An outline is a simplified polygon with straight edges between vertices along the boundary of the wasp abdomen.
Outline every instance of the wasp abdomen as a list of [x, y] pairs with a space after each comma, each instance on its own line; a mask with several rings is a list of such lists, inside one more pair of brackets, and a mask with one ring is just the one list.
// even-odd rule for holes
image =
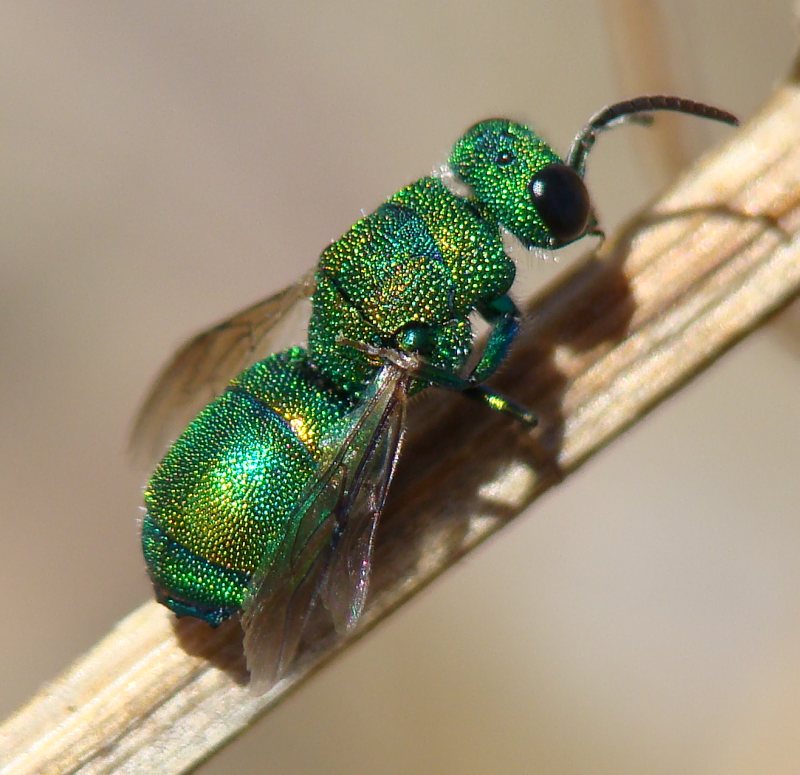
[[261, 361], [245, 371], [186, 428], [159, 465], [145, 492], [146, 512], [141, 539], [150, 574], [161, 600], [177, 613], [197, 616], [215, 625], [241, 608], [251, 575], [273, 556], [306, 484], [317, 469], [326, 437], [350, 408], [347, 401], [322, 383], [308, 363], [306, 350], [294, 348]]

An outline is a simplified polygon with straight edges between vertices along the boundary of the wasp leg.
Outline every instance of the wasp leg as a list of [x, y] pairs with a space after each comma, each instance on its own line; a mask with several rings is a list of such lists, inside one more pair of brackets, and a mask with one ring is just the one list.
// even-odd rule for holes
[[493, 410], [505, 414], [529, 428], [535, 428], [539, 420], [533, 411], [509, 398], [502, 393], [483, 385], [476, 385], [461, 392], [468, 397], [480, 401]]
[[480, 306], [478, 310], [480, 315], [493, 327], [480, 358], [470, 375], [470, 380], [475, 383], [482, 383], [491, 376], [506, 357], [513, 341], [518, 333], [521, 317], [521, 313], [509, 296], [505, 295]]
[[493, 410], [507, 415], [529, 428], [535, 427], [538, 421], [535, 414], [527, 408], [509, 398], [500, 392], [482, 384], [477, 384], [472, 377], [464, 378], [426, 363], [422, 363], [416, 369], [416, 376], [432, 385], [459, 392], [468, 398], [479, 401]]
[[[415, 356], [390, 348], [384, 348], [340, 338], [338, 343], [352, 347], [373, 356], [393, 363], [399, 367], [413, 371], [415, 377], [431, 385], [458, 392], [471, 399], [479, 401], [493, 410], [507, 415], [529, 428], [535, 427], [538, 421], [535, 414], [530, 410], [499, 392], [483, 384], [479, 384], [475, 374], [478, 369], [466, 378], [427, 363]], [[505, 345], [501, 354], [505, 355], [513, 335], [504, 338]], [[512, 309], [518, 314], [512, 302], [508, 299]], [[492, 372], [498, 364], [493, 364]], [[495, 337], [491, 335], [489, 342]]]

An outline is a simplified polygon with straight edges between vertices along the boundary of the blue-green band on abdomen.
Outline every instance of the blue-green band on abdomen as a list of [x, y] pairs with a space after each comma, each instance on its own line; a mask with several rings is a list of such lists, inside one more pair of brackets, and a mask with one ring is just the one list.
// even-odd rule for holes
[[244, 593], [249, 582], [249, 575], [239, 571], [223, 568], [200, 557], [168, 537], [149, 514], [145, 514], [142, 526], [142, 541], [143, 551], [160, 602], [166, 605], [179, 616], [188, 615], [202, 619], [215, 626], [235, 613], [242, 607]]

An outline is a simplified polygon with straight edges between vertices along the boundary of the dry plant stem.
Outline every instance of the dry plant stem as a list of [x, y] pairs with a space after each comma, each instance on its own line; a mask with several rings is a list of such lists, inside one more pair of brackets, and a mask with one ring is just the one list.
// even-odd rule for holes
[[[540, 412], [542, 427], [529, 437], [508, 421], [450, 394], [414, 404], [410, 436], [381, 530], [369, 607], [357, 637], [525, 508], [546, 488], [558, 481], [797, 294], [800, 288], [800, 95], [794, 83], [781, 89], [768, 105], [721, 150], [688, 173], [665, 197], [529, 308], [529, 322], [499, 385]], [[176, 620], [152, 601], [130, 614], [98, 645], [0, 727], [0, 771], [7, 774], [84, 772], [179, 773], [191, 768], [238, 733], [341, 647], [320, 624], [292, 673], [263, 698], [249, 695], [242, 666], [240, 634], [235, 623], [213, 631], [201, 623]]]

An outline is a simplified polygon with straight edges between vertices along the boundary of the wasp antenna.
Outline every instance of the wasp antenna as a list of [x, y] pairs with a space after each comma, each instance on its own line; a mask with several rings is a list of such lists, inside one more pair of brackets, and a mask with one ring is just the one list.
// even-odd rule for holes
[[651, 112], [660, 111], [670, 111], [683, 113], [736, 126], [739, 124], [738, 118], [731, 113], [709, 105], [680, 97], [660, 95], [651, 95], [638, 97], [607, 106], [594, 115], [575, 138], [566, 159], [566, 164], [584, 176], [586, 159], [600, 132], [622, 123], [633, 122], [648, 125], [652, 120]]

